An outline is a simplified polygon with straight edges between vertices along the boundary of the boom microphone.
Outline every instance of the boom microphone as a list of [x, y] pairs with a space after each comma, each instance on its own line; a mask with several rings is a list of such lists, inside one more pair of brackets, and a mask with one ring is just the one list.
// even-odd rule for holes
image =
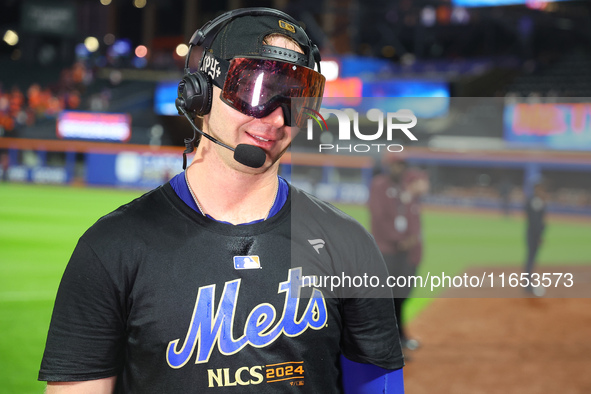
[[[187, 119], [195, 131], [216, 144], [221, 146], [234, 152], [233, 158], [238, 162], [252, 168], [259, 168], [266, 162], [266, 155], [263, 149], [254, 145], [244, 144], [240, 144], [233, 148], [227, 145], [199, 129], [184, 108], [178, 101], [183, 99], [177, 98], [176, 106], [180, 114], [183, 114]], [[185, 150], [183, 153], [183, 170], [186, 169], [186, 155], [194, 150], [194, 142], [196, 138], [196, 134], [194, 133], [193, 138], [184, 140], [185, 146]]]
[[239, 144], [234, 150], [233, 148], [234, 153], [233, 158], [240, 163], [249, 167], [255, 168], [259, 168], [265, 163], [266, 159], [266, 155], [263, 149], [254, 145], [244, 144]]

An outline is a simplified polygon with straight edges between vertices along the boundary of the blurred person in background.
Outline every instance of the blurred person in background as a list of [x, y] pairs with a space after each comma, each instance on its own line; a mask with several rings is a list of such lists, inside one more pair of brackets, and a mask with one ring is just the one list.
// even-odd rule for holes
[[[319, 109], [325, 78], [312, 69], [320, 61], [317, 50], [295, 19], [271, 9], [243, 9], [224, 14], [203, 28], [205, 50], [197, 73], [186, 72], [179, 86], [178, 109], [202, 136], [191, 165], [169, 182], [100, 219], [80, 239], [66, 269], [57, 294], [39, 379], [48, 381], [47, 393], [178, 393], [229, 392], [251, 393], [302, 392], [319, 393], [343, 393], [343, 381], [358, 376], [345, 370], [346, 360], [376, 367], [384, 382], [378, 390], [368, 388], [365, 392], [402, 392], [402, 356], [392, 298], [330, 296], [314, 287], [306, 298], [299, 298], [307, 261], [324, 269], [345, 264], [387, 276], [385, 264], [369, 233], [356, 221], [323, 202], [288, 184], [278, 173], [279, 160], [293, 139], [292, 119], [281, 104], [294, 97], [305, 97], [309, 106]], [[195, 126], [193, 116], [201, 117], [202, 132]]]
[[[407, 253], [408, 275], [416, 275], [419, 266], [423, 255], [423, 235], [421, 218], [422, 214], [422, 198], [429, 192], [430, 186], [428, 175], [422, 170], [415, 168], [409, 168], [403, 175], [404, 190], [401, 199], [404, 205], [406, 203], [405, 211], [407, 215], [408, 224], [405, 247], [407, 248]], [[395, 302], [399, 324], [399, 330], [404, 346], [410, 350], [414, 350], [418, 348], [419, 344], [418, 340], [409, 337], [403, 324], [402, 317], [405, 303], [408, 296]]]
[[527, 248], [526, 259], [523, 272], [527, 273], [531, 283], [527, 286], [526, 291], [536, 296], [543, 296], [546, 290], [541, 286], [533, 286], [531, 282], [539, 249], [543, 241], [543, 236], [546, 226], [547, 193], [543, 183], [540, 181], [534, 184], [532, 193], [527, 199], [524, 208], [526, 219], [526, 244]]
[[[415, 259], [419, 242], [420, 224], [416, 222], [416, 216], [410, 213], [411, 208], [415, 206], [413, 193], [407, 188], [410, 182], [418, 193], [419, 188], [414, 185], [413, 172], [407, 180], [407, 165], [404, 154], [400, 153], [390, 153], [383, 155], [382, 160], [384, 171], [375, 175], [372, 180], [368, 202], [371, 222], [371, 232], [383, 256], [391, 276], [407, 278], [416, 272], [416, 266], [409, 261], [409, 252], [412, 251]], [[419, 345], [417, 340], [407, 337], [402, 322], [402, 307], [412, 288], [408, 286], [396, 286], [393, 290], [396, 317], [398, 324], [399, 335], [403, 347], [410, 350], [415, 350]], [[412, 229], [409, 222], [409, 218], [414, 221]]]
[[2, 181], [7, 182], [8, 182], [9, 159], [9, 157], [8, 152], [0, 151], [0, 167], [2, 171], [2, 175], [1, 177]]

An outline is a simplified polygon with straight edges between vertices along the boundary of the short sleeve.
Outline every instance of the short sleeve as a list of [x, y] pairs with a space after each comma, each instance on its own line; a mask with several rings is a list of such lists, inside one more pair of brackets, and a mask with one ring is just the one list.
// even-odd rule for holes
[[343, 330], [341, 346], [343, 355], [353, 362], [373, 364], [382, 368], [392, 370], [402, 368], [404, 364], [391, 289], [387, 285], [388, 272], [383, 258], [372, 237], [361, 227], [355, 234], [356, 243], [352, 240], [346, 244], [351, 248], [341, 258], [348, 262], [350, 272], [356, 276], [377, 279], [364, 282], [362, 286], [352, 289], [348, 289], [347, 294], [356, 296], [342, 298]]
[[404, 363], [396, 321], [393, 300], [388, 298], [349, 298], [343, 300], [343, 331], [341, 341], [341, 349], [344, 356], [353, 361], [360, 363], [370, 363], [385, 369], [395, 370], [403, 367]]
[[39, 374], [39, 380], [48, 381], [83, 381], [116, 376], [123, 366], [125, 339], [124, 304], [120, 289], [116, 285], [100, 260], [89, 245], [82, 238], [78, 243], [65, 270], [58, 290], [50, 325], [44, 354]]

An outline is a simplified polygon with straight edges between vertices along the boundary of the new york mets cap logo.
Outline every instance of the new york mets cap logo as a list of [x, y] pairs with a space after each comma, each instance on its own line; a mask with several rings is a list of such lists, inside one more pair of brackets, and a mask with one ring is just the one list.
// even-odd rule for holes
[[234, 266], [235, 269], [258, 269], [262, 268], [260, 262], [259, 256], [254, 255], [252, 256], [233, 256]]

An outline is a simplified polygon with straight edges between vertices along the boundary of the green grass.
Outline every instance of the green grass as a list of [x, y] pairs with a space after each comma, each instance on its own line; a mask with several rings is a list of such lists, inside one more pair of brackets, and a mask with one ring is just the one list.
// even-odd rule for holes
[[[77, 240], [87, 228], [101, 216], [140, 195], [141, 191], [7, 184], [0, 184], [0, 380], [3, 386], [1, 392], [25, 394], [43, 392], [44, 383], [36, 381], [56, 291], [63, 271]], [[424, 216], [425, 256], [421, 266], [421, 271], [445, 269], [446, 273], [455, 274], [467, 267], [479, 265], [520, 265], [524, 257], [523, 220], [517, 216], [508, 219], [488, 214], [461, 214], [427, 211]], [[590, 222], [584, 223], [572, 223], [565, 221], [552, 221], [549, 225], [545, 244], [541, 251], [540, 263], [549, 265], [589, 263], [591, 259]], [[430, 302], [430, 298], [413, 298], [409, 302], [405, 319], [411, 319]], [[368, 225], [368, 214], [364, 207], [343, 206], [342, 208], [364, 224]]]
[[0, 184], [0, 380], [3, 386], [2, 393], [42, 393], [46, 384], [36, 380], [57, 287], [66, 264], [77, 240], [87, 228], [101, 216], [138, 196], [140, 192], [115, 190], [9, 184]]
[[[418, 273], [424, 276], [427, 272], [451, 275], [462, 274], [467, 268], [481, 266], [502, 266], [519, 269], [523, 266], [526, 252], [525, 237], [525, 223], [523, 215], [515, 213], [508, 218], [494, 212], [450, 212], [426, 210], [423, 215], [424, 254]], [[543, 244], [538, 254], [537, 263], [540, 271], [546, 266], [591, 264], [591, 219], [574, 221], [550, 216], [547, 220], [547, 227]], [[430, 303], [430, 297], [438, 295], [417, 288], [412, 295], [419, 298], [411, 298], [406, 304], [403, 319], [407, 321], [413, 318]], [[364, 207], [354, 206], [338, 206], [365, 225], [369, 229], [369, 213]]]

